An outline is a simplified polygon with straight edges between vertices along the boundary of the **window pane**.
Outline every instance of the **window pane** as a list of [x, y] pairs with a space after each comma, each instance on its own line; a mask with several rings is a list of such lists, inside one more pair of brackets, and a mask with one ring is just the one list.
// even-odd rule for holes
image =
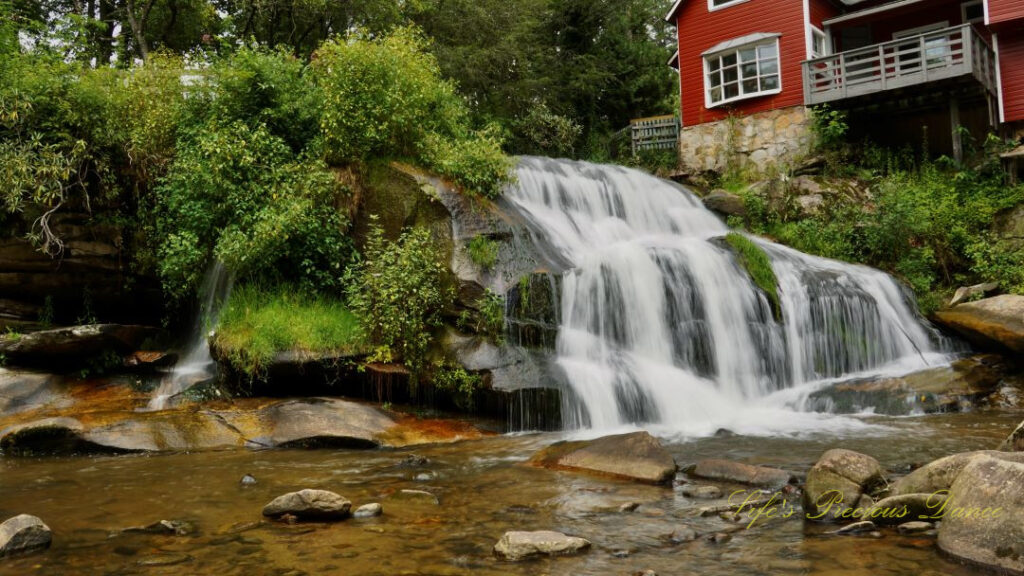
[[766, 58], [774, 58], [776, 55], [776, 48], [774, 43], [772, 44], [759, 46], [758, 51], [759, 57], [763, 59]]
[[776, 76], [768, 76], [761, 78], [761, 90], [763, 91], [774, 90], [779, 88], [778, 77]]
[[722, 56], [722, 66], [731, 66], [736, 64], [736, 53], [731, 53]]
[[722, 71], [724, 82], [735, 82], [737, 79], [737, 70], [734, 66], [730, 68], [724, 68]]
[[733, 98], [739, 96], [739, 85], [735, 83], [731, 84], [725, 84], [724, 89], [725, 98]]
[[755, 78], [757, 75], [757, 63], [750, 63], [748, 64], [743, 64], [741, 68], [743, 78]]
[[752, 47], [750, 48], [741, 50], [739, 53], [741, 61], [744, 62], [750, 62], [756, 59], [756, 49]]
[[708, 75], [709, 86], [714, 87], [718, 87], [721, 83], [720, 74], [717, 72], [713, 72]]
[[743, 94], [750, 94], [758, 92], [758, 82], [756, 78], [754, 79], [744, 80], [742, 84]]
[[709, 71], [716, 71], [720, 68], [721, 64], [720, 59], [716, 57], [708, 61]]
[[777, 60], [771, 60], [760, 61], [760, 70], [762, 75], [772, 74], [776, 74], [778, 71], [778, 64]]
[[722, 100], [722, 90], [719, 86], [710, 90], [710, 98], [712, 103], [718, 102]]

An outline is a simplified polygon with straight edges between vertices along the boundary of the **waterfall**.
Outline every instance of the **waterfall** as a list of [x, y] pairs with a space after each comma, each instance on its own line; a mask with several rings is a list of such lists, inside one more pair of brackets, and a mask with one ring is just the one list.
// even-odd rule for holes
[[166, 408], [170, 399], [188, 388], [192, 385], [215, 375], [216, 367], [209, 348], [209, 334], [216, 326], [223, 306], [229, 297], [233, 283], [233, 277], [223, 264], [217, 260], [206, 273], [199, 292], [200, 300], [198, 312], [184, 356], [177, 362], [171, 372], [164, 378], [148, 404], [149, 410], [160, 410]]
[[[909, 296], [894, 279], [877, 270], [814, 257], [753, 237], [770, 259], [779, 283], [781, 318], [777, 322], [767, 297], [755, 286], [721, 238], [730, 230], [684, 187], [623, 167], [526, 157], [517, 168], [518, 183], [505, 194], [509, 204], [525, 219], [540, 250], [563, 262], [559, 324], [555, 347], [556, 361], [570, 389], [563, 412], [566, 426], [610, 429], [644, 423], [707, 434], [723, 423], [735, 423], [745, 408], [753, 412], [778, 404], [768, 399], [780, 391], [855, 374], [873, 374], [895, 369], [906, 372], [945, 360], [952, 347], [921, 320]], [[778, 410], [767, 419], [793, 418]]]

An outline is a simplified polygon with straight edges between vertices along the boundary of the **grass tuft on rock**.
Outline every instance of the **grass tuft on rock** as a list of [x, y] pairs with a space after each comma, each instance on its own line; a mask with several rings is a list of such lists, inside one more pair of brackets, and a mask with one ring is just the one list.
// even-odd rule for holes
[[221, 316], [214, 343], [222, 355], [237, 369], [253, 376], [267, 366], [277, 353], [289, 351], [310, 355], [329, 354], [345, 355], [363, 352], [368, 348], [358, 319], [341, 301], [299, 290], [289, 285], [282, 285], [267, 289], [257, 285], [241, 285], [233, 291]]
[[740, 264], [746, 271], [755, 284], [762, 290], [770, 302], [773, 316], [776, 321], [781, 321], [781, 305], [778, 293], [778, 281], [771, 264], [770, 259], [763, 249], [746, 236], [735, 232], [730, 232], [725, 238], [726, 243], [730, 246], [736, 255]]

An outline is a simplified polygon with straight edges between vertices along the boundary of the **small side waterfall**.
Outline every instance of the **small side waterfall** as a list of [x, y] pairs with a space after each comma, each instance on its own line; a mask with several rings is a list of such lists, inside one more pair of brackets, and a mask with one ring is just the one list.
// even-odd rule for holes
[[221, 311], [229, 296], [233, 285], [233, 276], [220, 261], [216, 261], [207, 272], [200, 288], [200, 303], [191, 338], [187, 346], [185, 355], [178, 361], [168, 376], [164, 378], [148, 405], [149, 410], [160, 410], [166, 408], [170, 399], [192, 385], [215, 375], [215, 363], [211, 356], [208, 339], [211, 330], [216, 327]]
[[[721, 238], [730, 230], [685, 188], [628, 168], [524, 157], [517, 170], [518, 182], [505, 196], [528, 223], [535, 243], [564, 262], [556, 356], [570, 390], [564, 413], [566, 426], [605, 429], [649, 423], [698, 434], [735, 421], [744, 408], [756, 411], [772, 405], [768, 398], [778, 391], [855, 374], [900, 370], [905, 372], [943, 361], [953, 346], [928, 328], [899, 284], [880, 271], [811, 256], [755, 238], [768, 255], [779, 282], [782, 319], [776, 322], [768, 298], [754, 285]], [[768, 418], [778, 419], [794, 407], [779, 406]]]

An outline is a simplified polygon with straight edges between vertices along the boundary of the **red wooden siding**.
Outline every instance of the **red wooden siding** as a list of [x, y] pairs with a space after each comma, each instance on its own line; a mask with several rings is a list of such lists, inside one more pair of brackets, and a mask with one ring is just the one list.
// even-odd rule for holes
[[1002, 85], [1003, 109], [1006, 122], [1024, 121], [1024, 31], [1019, 30], [1013, 33], [998, 33], [998, 40], [1000, 72]]
[[839, 15], [839, 11], [833, 3], [828, 0], [809, 0], [810, 23], [818, 28], [824, 30], [823, 25], [823, 21]]
[[1019, 20], [1024, 19], [1024, 0], [988, 0], [988, 6], [989, 24], [994, 26], [1014, 20]]
[[[679, 58], [683, 125], [688, 126], [723, 119], [731, 112], [743, 115], [804, 103], [800, 63], [806, 58], [803, 8], [801, 0], [754, 0], [709, 12], [707, 0], [685, 0], [677, 13], [677, 24], [680, 52]], [[758, 32], [780, 33], [779, 43], [781, 84], [782, 91], [778, 94], [753, 98], [710, 109], [705, 107], [703, 59], [702, 53], [720, 42]]]

